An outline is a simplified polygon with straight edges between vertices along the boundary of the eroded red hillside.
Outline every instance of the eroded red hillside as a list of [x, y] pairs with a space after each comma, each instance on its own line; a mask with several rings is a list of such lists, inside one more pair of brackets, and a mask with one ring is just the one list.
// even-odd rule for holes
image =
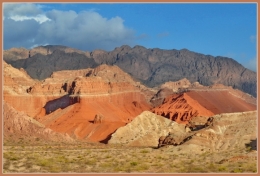
[[[19, 70], [13, 68], [6, 64], [5, 67], [4, 100], [10, 104], [18, 111], [22, 111], [27, 115], [35, 119], [54, 131], [62, 133], [66, 133], [78, 139], [96, 141], [106, 141], [115, 130], [129, 122], [139, 114], [145, 110], [150, 109], [150, 105], [146, 102], [147, 97], [143, 94], [144, 86], [134, 81], [131, 77], [116, 66], [112, 66], [102, 65], [94, 69], [87, 69], [75, 71], [62, 71], [53, 73], [51, 77], [41, 82], [32, 80], [28, 76], [28, 81], [20, 92], [16, 91], [21, 84], [14, 78], [27, 77]], [[102, 115], [103, 118], [101, 123], [94, 123], [95, 116]], [[9, 75], [10, 70], [15, 74]]]
[[[210, 88], [212, 89], [201, 89], [193, 90], [183, 93], [175, 94], [170, 96], [164, 100], [163, 104], [153, 109], [152, 112], [163, 116], [173, 120], [179, 123], [188, 123], [188, 121], [194, 117], [199, 116], [203, 116], [208, 117], [216, 114], [225, 113], [240, 112], [256, 110], [256, 105], [252, 103], [234, 93], [234, 90], [222, 89], [216, 89]], [[254, 100], [250, 99], [251, 102]]]
[[186, 93], [181, 93], [183, 94], [177, 94], [170, 96], [164, 100], [163, 104], [153, 109], [152, 112], [170, 119], [179, 123], [188, 123], [188, 122], [192, 117], [201, 116], [210, 116], [214, 113], [210, 111], [204, 107], [200, 105], [200, 103], [192, 98]]

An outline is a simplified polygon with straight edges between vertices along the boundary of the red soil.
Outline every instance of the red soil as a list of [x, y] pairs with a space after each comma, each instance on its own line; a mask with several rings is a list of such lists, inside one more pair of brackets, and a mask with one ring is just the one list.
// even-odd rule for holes
[[247, 111], [256, 110], [256, 105], [248, 103], [243, 100], [239, 98], [234, 96], [227, 91], [196, 91], [186, 93], [193, 99], [196, 99], [200, 104], [201, 105], [215, 114], [223, 113], [242, 112]]
[[[101, 141], [106, 140], [109, 136], [113, 132], [120, 127], [131, 121], [132, 119], [145, 110], [149, 109], [150, 106], [144, 101], [144, 96], [139, 93], [121, 93], [123, 94], [109, 95], [110, 96], [90, 97], [84, 96], [80, 97], [80, 102], [69, 106], [63, 109], [59, 109], [52, 113], [45, 116], [40, 116], [35, 119], [44, 124], [55, 131], [63, 133], [67, 133], [79, 139], [87, 139], [93, 141]], [[94, 124], [93, 122], [96, 114], [102, 114], [104, 118], [102, 123]]]

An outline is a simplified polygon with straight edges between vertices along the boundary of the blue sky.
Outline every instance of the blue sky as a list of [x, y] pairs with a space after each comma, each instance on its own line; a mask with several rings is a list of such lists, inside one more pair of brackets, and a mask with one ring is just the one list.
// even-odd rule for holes
[[20, 47], [31, 48], [36, 46], [49, 44], [62, 45], [89, 51], [100, 49], [110, 51], [122, 45], [128, 45], [132, 47], [136, 45], [140, 45], [149, 48], [174, 49], [181, 49], [185, 48], [192, 51], [213, 56], [224, 56], [232, 58], [252, 70], [256, 71], [257, 17], [257, 4], [255, 3], [192, 3], [166, 3], [162, 4], [158, 3], [116, 3], [103, 3], [95, 4], [91, 3], [47, 4], [5, 4], [3, 9], [4, 19], [4, 49], [9, 49], [13, 47]]

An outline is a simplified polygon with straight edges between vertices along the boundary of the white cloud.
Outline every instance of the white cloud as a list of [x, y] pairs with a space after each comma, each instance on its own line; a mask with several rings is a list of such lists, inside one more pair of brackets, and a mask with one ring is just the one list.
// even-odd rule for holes
[[[8, 49], [10, 46], [15, 47], [20, 47], [19, 44], [24, 47], [28, 47], [42, 45], [48, 43], [68, 46], [84, 50], [89, 50], [100, 49], [111, 50], [118, 46], [125, 44], [132, 45], [135, 39], [134, 30], [127, 28], [124, 24], [124, 20], [118, 16], [108, 19], [102, 16], [94, 10], [77, 12], [71, 10], [67, 11], [52, 10], [46, 12], [42, 12], [39, 6], [27, 4], [22, 7], [18, 7], [15, 3], [15, 5], [5, 5], [4, 10], [5, 17], [9, 17], [4, 20], [4, 49]], [[18, 34], [15, 43], [10, 39], [14, 33]], [[39, 24], [37, 25], [28, 21], [34, 21]], [[21, 30], [19, 25], [23, 25], [23, 29]], [[27, 36], [29, 30], [31, 34]], [[24, 10], [28, 12], [23, 12]]]
[[[28, 48], [31, 49], [32, 49], [41, 45], [36, 44]], [[40, 46], [43, 46], [50, 45], [47, 43], [42, 45]]]
[[19, 16], [35, 16], [42, 13], [42, 10], [34, 4], [28, 3], [5, 3], [3, 4], [4, 16], [6, 17]]
[[40, 14], [39, 14], [35, 16], [19, 16], [17, 15], [9, 17], [11, 19], [15, 21], [19, 21], [30, 20], [32, 19], [36, 21], [41, 24], [42, 23], [48, 21], [49, 21], [51, 20], [44, 15]]

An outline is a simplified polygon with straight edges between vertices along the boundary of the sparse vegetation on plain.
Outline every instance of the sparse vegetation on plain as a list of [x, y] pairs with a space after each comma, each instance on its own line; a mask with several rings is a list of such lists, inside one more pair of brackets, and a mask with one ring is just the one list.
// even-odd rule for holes
[[228, 152], [225, 151], [213, 154], [209, 152], [205, 152], [200, 154], [193, 154], [177, 153], [181, 151], [174, 150], [174, 147], [165, 149], [165, 148], [158, 149], [139, 147], [106, 146], [102, 145], [92, 146], [85, 145], [78, 146], [80, 145], [43, 145], [27, 146], [23, 144], [20, 146], [4, 146], [3, 155], [4, 161], [3, 165], [4, 173], [86, 173], [166, 173], [253, 173], [257, 172], [257, 163], [255, 157], [249, 157], [243, 160], [234, 161], [230, 161], [227, 159], [237, 156], [245, 155], [249, 151], [245, 148], [244, 150], [238, 149]]

